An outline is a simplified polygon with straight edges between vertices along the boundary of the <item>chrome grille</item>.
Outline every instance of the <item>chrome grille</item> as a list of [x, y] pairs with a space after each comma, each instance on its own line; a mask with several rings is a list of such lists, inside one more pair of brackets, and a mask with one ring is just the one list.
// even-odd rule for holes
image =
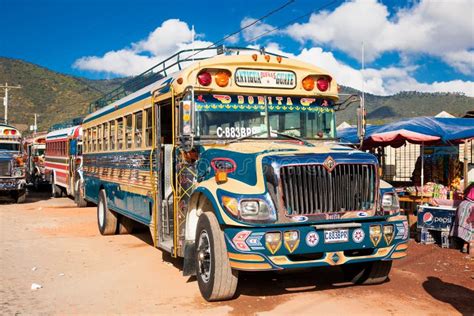
[[287, 213], [293, 215], [307, 215], [330, 212], [338, 212], [356, 210], [363, 210], [372, 209], [374, 204], [376, 190], [376, 169], [375, 165], [362, 164], [338, 164], [330, 173], [321, 165], [307, 165], [285, 166], [281, 167], [280, 172], [283, 200]]
[[0, 176], [10, 176], [10, 162], [8, 161], [0, 161]]

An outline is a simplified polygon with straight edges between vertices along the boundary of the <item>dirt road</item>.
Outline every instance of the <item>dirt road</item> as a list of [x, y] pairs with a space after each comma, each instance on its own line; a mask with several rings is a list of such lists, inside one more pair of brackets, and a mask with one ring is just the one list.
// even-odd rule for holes
[[[195, 279], [181, 276], [181, 262], [170, 258], [152, 246], [149, 234], [145, 231], [139, 234], [104, 237], [98, 233], [95, 207], [80, 209], [75, 207], [73, 201], [66, 198], [49, 199], [46, 193], [29, 196], [27, 203], [20, 205], [4, 203], [0, 205], [0, 315], [25, 314], [113, 314], [117, 313], [140, 314], [271, 314], [416, 314], [425, 315], [474, 314], [474, 262], [458, 251], [410, 243], [408, 258], [395, 262], [389, 282], [375, 286], [353, 286], [342, 282], [339, 269], [317, 269], [290, 274], [263, 273], [242, 275], [239, 285], [237, 297], [231, 301], [216, 303], [207, 303], [201, 298]], [[43, 286], [37, 290], [31, 290], [32, 282]]]

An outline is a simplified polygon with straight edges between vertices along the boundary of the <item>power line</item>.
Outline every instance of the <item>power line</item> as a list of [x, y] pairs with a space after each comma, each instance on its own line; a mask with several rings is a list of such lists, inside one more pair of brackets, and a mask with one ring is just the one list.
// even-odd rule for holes
[[334, 4], [343, 1], [341, 0], [333, 0], [320, 7], [315, 10], [313, 10], [295, 18], [270, 30], [267, 31], [253, 38], [246, 41], [247, 42], [252, 42], [265, 36], [275, 31], [285, 27], [301, 19], [309, 16], [315, 12], [322, 10]]

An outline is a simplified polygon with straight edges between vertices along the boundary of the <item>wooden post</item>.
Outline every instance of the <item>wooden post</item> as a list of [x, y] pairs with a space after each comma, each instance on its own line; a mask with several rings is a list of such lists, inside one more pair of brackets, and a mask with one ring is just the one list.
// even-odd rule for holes
[[463, 163], [464, 163], [463, 169], [464, 179], [464, 186], [463, 190], [464, 192], [467, 188], [469, 184], [468, 173], [468, 139], [464, 140], [464, 159]]

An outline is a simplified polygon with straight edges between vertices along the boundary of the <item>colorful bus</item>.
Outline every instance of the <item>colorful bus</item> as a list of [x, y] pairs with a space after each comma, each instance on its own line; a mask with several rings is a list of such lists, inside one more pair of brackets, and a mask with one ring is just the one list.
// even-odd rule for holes
[[[97, 204], [98, 228], [103, 235], [130, 232], [135, 221], [150, 226], [154, 245], [176, 257], [184, 257], [183, 270], [184, 275], [196, 275], [201, 294], [208, 301], [231, 299], [236, 291], [239, 271], [273, 271], [324, 266], [341, 266], [348, 280], [357, 283], [378, 283], [387, 279], [393, 260], [406, 256], [408, 232], [406, 217], [400, 215], [397, 197], [391, 187], [380, 187], [377, 160], [373, 155], [340, 145], [336, 140], [335, 111], [340, 105], [337, 83], [330, 73], [310, 64], [257, 50], [220, 47], [215, 56], [179, 62], [188, 51], [180, 52], [91, 105], [96, 110], [84, 119], [84, 174], [86, 199]], [[172, 74], [171, 67], [179, 68]]]
[[22, 142], [21, 133], [15, 127], [5, 124], [0, 124], [0, 195], [11, 197], [18, 203], [23, 203], [26, 198], [26, 190], [25, 167], [21, 144]]
[[32, 184], [36, 190], [42, 185], [49, 183], [47, 182], [45, 174], [45, 168], [44, 161], [45, 157], [46, 141], [46, 132], [43, 133], [39, 133], [25, 139], [24, 144], [25, 149], [26, 153], [26, 173], [27, 183]]
[[45, 169], [46, 177], [51, 185], [53, 197], [59, 197], [63, 195], [74, 197], [76, 204], [80, 207], [84, 207], [88, 203], [84, 200], [83, 189], [82, 164], [82, 125], [71, 126], [51, 131], [46, 136]]

